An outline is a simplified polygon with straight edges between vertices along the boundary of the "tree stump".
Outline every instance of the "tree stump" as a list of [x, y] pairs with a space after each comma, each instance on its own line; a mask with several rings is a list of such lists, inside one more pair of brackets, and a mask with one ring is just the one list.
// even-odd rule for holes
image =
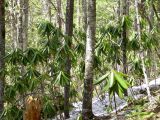
[[23, 120], [41, 120], [41, 107], [42, 109], [41, 104], [41, 100], [40, 99], [35, 97], [35, 98], [31, 96], [29, 96], [25, 102], [25, 104], [26, 108], [24, 112]]

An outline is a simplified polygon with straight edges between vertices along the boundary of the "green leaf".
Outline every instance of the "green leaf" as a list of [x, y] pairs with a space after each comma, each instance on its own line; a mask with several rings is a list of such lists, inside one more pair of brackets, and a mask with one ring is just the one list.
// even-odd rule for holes
[[110, 87], [109, 88], [109, 83], [108, 83], [104, 86], [103, 91], [103, 92], [108, 91]]
[[113, 70], [115, 77], [115, 78], [118, 82], [123, 88], [128, 89], [129, 85], [129, 83], [125, 80], [123, 78], [118, 72], [114, 71]]
[[99, 80], [95, 81], [94, 85], [97, 85], [103, 82], [109, 75], [109, 73], [106, 73], [106, 74], [102, 76], [99, 78], [97, 79]]
[[109, 86], [110, 88], [114, 85], [115, 79], [114, 78], [114, 74], [112, 70], [109, 82]]
[[124, 95], [124, 91], [122, 87], [118, 84], [117, 85], [117, 94], [121, 99], [125, 97], [124, 96], [123, 93]]
[[62, 86], [64, 86], [68, 84], [69, 84], [69, 79], [67, 75], [67, 73], [66, 75], [63, 71], [59, 71], [59, 72], [55, 81], [54, 84], [58, 84]]

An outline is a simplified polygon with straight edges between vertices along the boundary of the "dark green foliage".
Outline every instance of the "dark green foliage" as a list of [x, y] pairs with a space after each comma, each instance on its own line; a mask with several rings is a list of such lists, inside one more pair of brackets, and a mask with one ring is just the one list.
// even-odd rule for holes
[[13, 107], [10, 103], [9, 106], [8, 104], [4, 111], [1, 117], [0, 118], [2, 120], [23, 120], [23, 113], [22, 109], [21, 109], [17, 106], [13, 105]]
[[[54, 86], [58, 85], [59, 87], [68, 84], [69, 81], [68, 76], [63, 70], [62, 72], [62, 66], [63, 68], [65, 64], [64, 61], [65, 56], [70, 55], [74, 60], [74, 55], [72, 51], [73, 50], [70, 50], [66, 43], [67, 39], [61, 32], [58, 28], [54, 27], [51, 23], [47, 22], [43, 22], [38, 25], [39, 33], [42, 37], [46, 38], [45, 42], [44, 43], [40, 49], [34, 48], [28, 48], [23, 52], [19, 49], [15, 49], [15, 50], [7, 54], [5, 58], [7, 64], [5, 74], [8, 79], [9, 77], [9, 81], [5, 88], [5, 100], [8, 105], [7, 105], [4, 116], [2, 117], [6, 120], [10, 120], [8, 119], [13, 118], [14, 120], [18, 120], [22, 119], [22, 111], [24, 106], [22, 101], [22, 97], [25, 99], [26, 96], [22, 96], [30, 93], [34, 93], [39, 94], [40, 90], [41, 92], [43, 91], [38, 89], [43, 86], [42, 85], [42, 81], [44, 85], [48, 85], [48, 88], [44, 88], [43, 104], [43, 116], [45, 119], [54, 117], [57, 113], [63, 111], [63, 98], [61, 94], [60, 93], [57, 97], [57, 94], [53, 94]], [[76, 93], [73, 88], [71, 95], [76, 95]], [[61, 92], [56, 90], [55, 93]], [[15, 106], [20, 106], [18, 105], [21, 104], [21, 107], [17, 107]], [[50, 95], [48, 95], [48, 92], [50, 92]], [[40, 68], [41, 66], [42, 70], [38, 68]], [[17, 113], [15, 112], [18, 111]]]

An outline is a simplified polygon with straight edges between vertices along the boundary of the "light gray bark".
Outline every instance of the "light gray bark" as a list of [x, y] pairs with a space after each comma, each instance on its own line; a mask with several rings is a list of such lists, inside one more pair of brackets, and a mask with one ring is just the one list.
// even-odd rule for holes
[[80, 28], [81, 24], [80, 26], [81, 18], [81, 0], [77, 0], [77, 28], [80, 29]]
[[42, 10], [43, 14], [45, 20], [47, 20], [51, 22], [51, 1], [49, 0], [42, 0], [42, 4], [43, 6]]
[[141, 40], [141, 34], [140, 21], [139, 13], [138, 6], [138, 0], [135, 0], [135, 5], [136, 19], [136, 27], [138, 38], [138, 40]]
[[27, 48], [28, 42], [28, 14], [29, 4], [29, 0], [24, 0], [23, 11], [24, 15], [23, 18], [24, 18], [23, 23], [23, 49], [25, 50]]
[[18, 14], [18, 23], [17, 32], [18, 36], [17, 34], [18, 45], [18, 47], [20, 50], [21, 48], [23, 52], [23, 0], [18, 0], [19, 13]]
[[140, 58], [142, 58], [142, 67], [144, 78], [144, 83], [146, 84], [147, 94], [148, 98], [151, 104], [153, 101], [153, 96], [152, 98], [149, 86], [149, 81], [147, 76], [146, 69], [144, 62], [144, 55]]
[[10, 18], [11, 32], [11, 37], [13, 45], [12, 43], [12, 45], [15, 50], [18, 46], [17, 35], [17, 26], [16, 28], [17, 20], [17, 13], [15, 9], [17, 4], [16, 1], [12, 0], [10, 0], [9, 3], [11, 8], [10, 11]]
[[93, 118], [92, 107], [93, 88], [93, 76], [94, 66], [93, 68], [94, 60], [94, 56], [95, 42], [96, 26], [96, 0], [88, 0], [87, 6], [88, 4], [87, 17], [87, 32], [86, 43], [86, 47], [85, 64], [85, 73], [84, 86], [83, 99], [82, 112], [82, 116], [83, 120], [88, 120]]

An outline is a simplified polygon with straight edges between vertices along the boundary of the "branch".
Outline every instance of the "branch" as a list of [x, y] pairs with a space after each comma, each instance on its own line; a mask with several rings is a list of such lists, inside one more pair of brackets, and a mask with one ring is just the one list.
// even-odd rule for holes
[[160, 18], [159, 17], [155, 6], [153, 2], [152, 5], [152, 7], [154, 11], [158, 21], [160, 21]]

